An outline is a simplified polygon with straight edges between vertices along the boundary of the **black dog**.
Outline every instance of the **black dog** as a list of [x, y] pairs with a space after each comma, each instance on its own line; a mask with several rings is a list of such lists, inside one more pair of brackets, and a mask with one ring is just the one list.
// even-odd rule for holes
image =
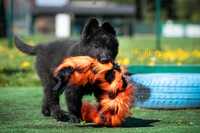
[[[78, 88], [66, 88], [65, 91], [66, 96], [66, 100], [68, 107], [69, 113], [62, 111], [59, 104], [59, 92], [52, 90], [56, 85], [56, 81], [53, 77], [52, 72], [59, 63], [61, 63], [64, 58], [72, 56], [85, 55], [90, 56], [96, 58], [101, 62], [114, 61], [118, 53], [118, 42], [116, 36], [116, 32], [110, 24], [106, 22], [99, 26], [98, 21], [94, 18], [89, 19], [82, 32], [80, 41], [58, 41], [50, 43], [46, 45], [38, 45], [34, 47], [26, 44], [19, 39], [20, 38], [15, 37], [15, 43], [17, 48], [23, 52], [32, 55], [36, 55], [36, 66], [37, 72], [41, 80], [42, 84], [44, 88], [44, 95], [43, 99], [42, 112], [45, 116], [50, 116], [52, 112], [52, 114], [57, 120], [62, 121], [78, 122], [80, 117], [80, 110], [82, 103], [81, 99], [84, 94], [80, 91], [80, 87]], [[90, 86], [83, 86], [86, 88], [90, 88]], [[86, 90], [85, 88], [81, 90]]]

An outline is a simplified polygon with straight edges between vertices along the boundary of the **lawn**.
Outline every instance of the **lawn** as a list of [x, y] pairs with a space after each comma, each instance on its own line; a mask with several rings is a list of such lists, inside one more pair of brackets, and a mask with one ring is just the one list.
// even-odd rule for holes
[[156, 50], [155, 42], [155, 38], [152, 36], [135, 36], [137, 37], [129, 38], [119, 38], [120, 45], [119, 49], [118, 62], [125, 65], [149, 65], [151, 66], [165, 64], [175, 65], [194, 64], [200, 64], [200, 38], [163, 38], [161, 41], [161, 50]]
[[[0, 90], [0, 133], [62, 133], [123, 133], [160, 133], [195, 133], [199, 132], [200, 128], [200, 109], [174, 110], [151, 110], [135, 108], [132, 110], [133, 116], [127, 119], [124, 124], [120, 127], [115, 128], [101, 127], [96, 127], [91, 124], [80, 123], [78, 124], [74, 124], [58, 122], [50, 117], [44, 117], [40, 112], [42, 93], [41, 87], [1, 87]], [[65, 105], [62, 99], [62, 108], [65, 109]], [[90, 100], [92, 98], [88, 97], [86, 98]]]
[[[25, 133], [29, 132], [42, 133], [57, 133], [55, 132], [64, 133], [88, 133], [92, 132], [97, 133], [132, 133], [136, 132], [139, 133], [144, 132], [153, 133], [159, 132], [167, 133], [165, 132], [174, 133], [197, 133], [200, 129], [200, 109], [174, 110], [151, 110], [136, 108], [132, 109], [133, 115], [130, 119], [129, 117], [122, 126], [117, 128], [97, 127], [91, 124], [79, 123], [81, 124], [74, 124], [58, 122], [51, 118], [43, 117], [40, 112], [40, 108], [42, 99], [42, 91], [38, 77], [34, 69], [34, 57], [28, 56], [20, 52], [15, 48], [7, 48], [7, 43], [5, 39], [1, 39], [0, 42], [0, 133]], [[183, 38], [162, 39], [162, 50], [155, 50], [155, 39], [151, 36], [143, 36], [141, 37], [137, 36], [133, 38], [124, 37], [119, 38], [120, 45], [119, 49], [118, 62], [125, 65], [148, 65], [153, 66], [159, 64], [183, 65], [186, 64], [200, 64], [200, 38], [195, 39]], [[26, 42], [32, 44], [36, 44], [39, 42], [46, 42], [51, 41], [54, 37], [42, 36], [33, 36], [29, 37], [25, 37]], [[66, 108], [63, 95], [61, 103], [64, 110]], [[93, 99], [89, 96], [85, 98], [91, 100]]]

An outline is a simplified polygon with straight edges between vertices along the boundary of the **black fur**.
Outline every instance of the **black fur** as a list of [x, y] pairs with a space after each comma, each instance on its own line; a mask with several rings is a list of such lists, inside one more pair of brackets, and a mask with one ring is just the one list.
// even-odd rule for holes
[[46, 45], [37, 45], [34, 47], [26, 44], [17, 37], [15, 37], [15, 43], [17, 48], [21, 50], [21, 51], [30, 55], [36, 55], [36, 69], [41, 81], [44, 88], [44, 95], [43, 99], [42, 112], [45, 116], [49, 116], [52, 114], [57, 120], [61, 121], [65, 121], [78, 122], [80, 117], [80, 108], [82, 104], [81, 100], [84, 94], [90, 92], [91, 86], [77, 87], [79, 86], [67, 87], [65, 89], [66, 99], [69, 113], [62, 111], [59, 104], [59, 93], [55, 91], [57, 89], [53, 87], [55, 87], [57, 82], [54, 77], [52, 73], [56, 66], [61, 63], [64, 58], [72, 56], [85, 55], [93, 57], [98, 59], [99, 61], [104, 62], [110, 60], [114, 61], [117, 55], [118, 51], [118, 42], [116, 38], [116, 33], [112, 26], [107, 22], [99, 26], [99, 22], [94, 18], [89, 19], [82, 32], [80, 41], [69, 41], [71, 40], [63, 41], [58, 41], [50, 43]]

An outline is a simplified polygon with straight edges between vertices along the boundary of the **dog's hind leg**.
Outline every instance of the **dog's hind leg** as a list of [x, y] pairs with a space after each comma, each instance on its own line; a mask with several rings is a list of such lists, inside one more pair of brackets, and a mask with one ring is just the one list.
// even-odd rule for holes
[[50, 116], [51, 114], [51, 113], [48, 102], [45, 92], [45, 90], [44, 88], [44, 92], [43, 95], [44, 93], [42, 104], [42, 114], [45, 116]]

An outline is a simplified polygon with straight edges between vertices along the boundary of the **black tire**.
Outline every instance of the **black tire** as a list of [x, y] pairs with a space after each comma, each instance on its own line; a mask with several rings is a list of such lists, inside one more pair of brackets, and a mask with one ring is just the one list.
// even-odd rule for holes
[[183, 108], [199, 108], [200, 106], [200, 74], [198, 73], [161, 73], [159, 74], [137, 74], [132, 76], [133, 83], [134, 81], [137, 86], [136, 93], [135, 107], [136, 106], [146, 108], [172, 109]]

